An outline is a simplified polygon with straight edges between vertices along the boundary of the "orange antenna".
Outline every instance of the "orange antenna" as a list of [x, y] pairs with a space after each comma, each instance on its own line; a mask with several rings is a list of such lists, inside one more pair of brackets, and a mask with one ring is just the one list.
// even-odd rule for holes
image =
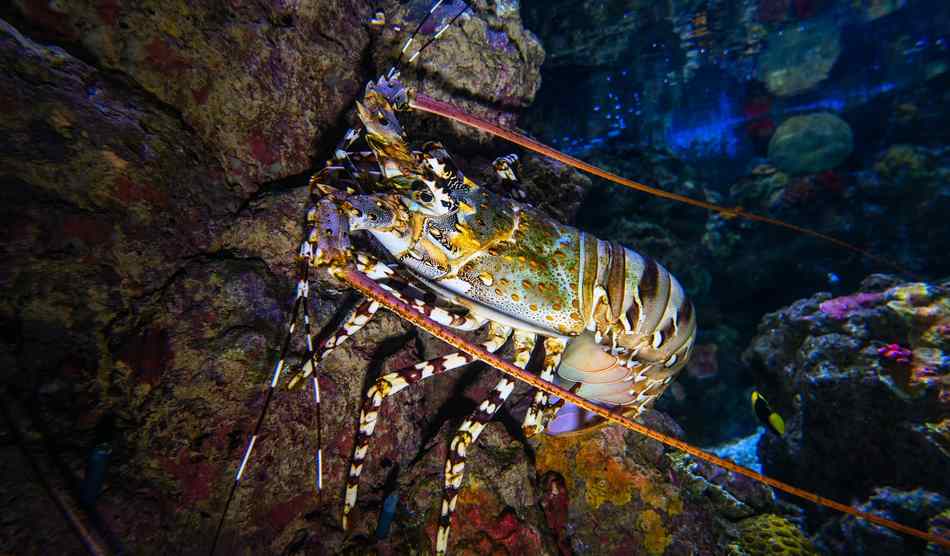
[[422, 93], [416, 93], [409, 103], [412, 108], [437, 115], [486, 132], [583, 171], [626, 187], [653, 195], [717, 212], [727, 219], [739, 217], [784, 228], [828, 242], [856, 253], [892, 268], [906, 275], [914, 275], [895, 262], [877, 255], [839, 239], [810, 229], [769, 217], [744, 211], [741, 207], [726, 207], [663, 190], [622, 177], [575, 158], [517, 132], [497, 125], [466, 113], [451, 105], [434, 99]]
[[412, 309], [406, 304], [388, 293], [366, 275], [352, 268], [337, 270], [337, 276], [345, 281], [368, 298], [372, 299], [402, 318], [452, 346], [519, 380], [588, 411], [596, 414], [611, 422], [723, 468], [750, 478], [792, 495], [873, 523], [950, 549], [950, 540], [846, 505], [766, 476], [730, 461], [706, 452], [690, 444], [655, 431], [620, 414], [595, 404], [570, 391], [548, 382], [473, 344]]

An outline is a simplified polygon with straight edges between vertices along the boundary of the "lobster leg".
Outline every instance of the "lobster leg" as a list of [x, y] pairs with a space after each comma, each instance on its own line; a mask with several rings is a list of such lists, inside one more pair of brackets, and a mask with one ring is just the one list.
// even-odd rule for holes
[[[544, 430], [546, 421], [553, 417], [553, 413], [549, 411], [548, 393], [538, 390], [534, 394], [533, 401], [524, 419], [522, 427], [525, 435], [529, 438]], [[540, 375], [542, 379], [548, 382], [553, 382], [555, 372], [561, 360], [562, 355], [567, 343], [564, 339], [550, 337], [544, 339], [545, 356], [542, 371]]]
[[[443, 498], [437, 536], [436, 554], [443, 556], [446, 552], [450, 525], [463, 479], [466, 455], [468, 449], [476, 440], [485, 427], [511, 393], [515, 385], [515, 380], [505, 376], [497, 383], [489, 397], [483, 401], [475, 412], [463, 422], [450, 443], [448, 456], [445, 465]], [[513, 337], [514, 349], [514, 365], [523, 370], [527, 365], [535, 345], [536, 337], [533, 333], [516, 330]]]
[[[359, 431], [356, 439], [348, 477], [342, 520], [344, 530], [348, 525], [348, 517], [356, 502], [359, 478], [377, 422], [379, 409], [384, 399], [402, 390], [411, 385], [430, 377], [471, 363], [474, 359], [467, 354], [456, 352], [415, 364], [379, 377], [365, 395], [360, 417]], [[488, 328], [488, 338], [480, 344], [486, 351], [494, 352], [501, 348], [511, 334], [511, 328], [491, 322]]]
[[[315, 350], [312, 344], [312, 340], [308, 329], [307, 334], [308, 352], [302, 369], [288, 382], [288, 388], [294, 388], [302, 380], [310, 376], [314, 371], [315, 367], [325, 359], [333, 350], [366, 325], [373, 317], [379, 308], [379, 304], [369, 299], [364, 299], [350, 310], [339, 327], [322, 341]], [[305, 310], [305, 323], [309, 320], [309, 316]]]
[[[307, 333], [308, 353], [300, 373], [296, 374], [289, 383], [288, 388], [294, 388], [299, 382], [312, 374], [315, 366], [323, 361], [333, 350], [366, 325], [373, 317], [380, 306], [371, 300], [364, 300], [353, 308], [338, 329], [331, 334], [314, 350], [308, 329]], [[380, 283], [381, 287], [413, 307], [417, 311], [444, 326], [463, 331], [476, 330], [484, 325], [486, 321], [470, 316], [450, 313], [439, 307], [433, 306], [414, 296], [409, 285], [393, 276], [388, 276], [386, 283]], [[389, 269], [381, 263], [363, 268], [367, 273], [377, 277], [385, 276]], [[306, 308], [304, 305], [305, 323], [309, 320]]]
[[381, 277], [385, 277], [387, 282], [380, 282], [380, 287], [411, 306], [418, 312], [442, 325], [458, 330], [469, 331], [478, 329], [485, 324], [485, 320], [469, 315], [461, 315], [449, 312], [444, 309], [427, 303], [423, 300], [416, 297], [408, 284], [398, 278], [388, 266], [372, 257], [361, 253], [357, 258], [357, 268], [377, 280]]
[[518, 156], [515, 154], [508, 155], [496, 158], [493, 162], [493, 167], [497, 175], [503, 184], [511, 189], [512, 196], [518, 200], [523, 201], [527, 199], [527, 194], [520, 186], [520, 180], [516, 168], [518, 164]]

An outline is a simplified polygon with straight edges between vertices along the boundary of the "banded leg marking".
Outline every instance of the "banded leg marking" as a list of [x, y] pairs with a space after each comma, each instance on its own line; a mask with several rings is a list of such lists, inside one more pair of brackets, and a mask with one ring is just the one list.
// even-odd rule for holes
[[315, 371], [314, 367], [320, 363], [337, 347], [370, 322], [380, 307], [378, 303], [371, 300], [365, 299], [351, 309], [340, 326], [314, 349], [310, 335], [307, 335], [308, 352], [301, 372], [296, 374], [289, 382], [288, 388], [294, 388], [302, 380], [307, 378]]
[[477, 318], [471, 315], [462, 315], [451, 313], [440, 307], [432, 305], [419, 298], [412, 296], [406, 283], [390, 278], [387, 283], [380, 284], [383, 288], [408, 304], [418, 312], [444, 326], [458, 330], [467, 331], [475, 330], [485, 325], [485, 319]]
[[299, 256], [302, 261], [295, 297], [289, 318], [289, 324], [284, 336], [279, 357], [274, 367], [272, 378], [267, 388], [264, 402], [260, 410], [253, 430], [250, 435], [242, 458], [231, 486], [214, 534], [210, 551], [213, 556], [230, 506], [234, 498], [237, 487], [241, 480], [266, 417], [274, 392], [282, 371], [285, 365], [285, 361], [296, 326], [299, 314], [302, 306], [306, 314], [309, 291], [309, 262], [306, 249], [302, 247]]
[[[422, 380], [471, 363], [474, 359], [467, 354], [455, 352], [416, 364], [381, 376], [367, 392], [361, 409], [359, 431], [356, 438], [348, 476], [342, 520], [343, 528], [348, 528], [348, 517], [357, 500], [359, 478], [377, 422], [379, 409], [384, 399]], [[488, 338], [480, 344], [489, 352], [495, 352], [503, 346], [511, 334], [511, 328], [491, 322], [488, 329]]]
[[394, 271], [383, 263], [365, 254], [358, 254], [357, 259], [357, 268], [377, 281], [385, 278], [386, 282], [380, 282], [380, 287], [411, 306], [418, 312], [442, 325], [458, 330], [469, 331], [478, 329], [485, 324], [485, 320], [469, 315], [460, 315], [449, 312], [442, 308], [429, 304], [410, 293], [410, 286], [395, 275]]
[[[554, 416], [549, 410], [548, 394], [538, 389], [534, 394], [533, 401], [523, 421], [523, 432], [529, 438], [544, 430], [547, 421]], [[548, 382], [553, 382], [555, 372], [560, 363], [562, 355], [567, 343], [564, 339], [550, 337], [544, 339], [545, 356], [542, 371], [539, 377]]]
[[[489, 422], [511, 393], [515, 385], [515, 380], [505, 377], [497, 383], [489, 397], [483, 401], [475, 412], [463, 422], [450, 443], [448, 456], [445, 464], [444, 479], [444, 490], [437, 536], [436, 553], [441, 556], [446, 553], [451, 520], [456, 506], [459, 491], [463, 482], [466, 455], [469, 447], [473, 444]], [[513, 335], [514, 357], [514, 365], [521, 369], [526, 368], [535, 345], [536, 337], [533, 333], [516, 330]]]

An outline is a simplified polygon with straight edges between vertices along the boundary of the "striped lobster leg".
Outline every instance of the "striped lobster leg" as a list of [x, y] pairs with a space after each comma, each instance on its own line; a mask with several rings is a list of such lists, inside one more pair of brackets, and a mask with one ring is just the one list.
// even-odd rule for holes
[[357, 259], [357, 268], [378, 282], [382, 288], [393, 295], [398, 299], [410, 305], [413, 309], [440, 324], [457, 330], [470, 331], [480, 328], [485, 324], [485, 320], [468, 315], [462, 315], [451, 313], [439, 307], [428, 304], [423, 300], [416, 297], [411, 288], [407, 283], [398, 278], [394, 271], [385, 264], [366, 254], [358, 254]]
[[[367, 392], [361, 409], [359, 431], [356, 438], [347, 483], [342, 520], [343, 528], [347, 529], [349, 515], [356, 503], [360, 474], [369, 449], [369, 444], [376, 427], [379, 409], [384, 399], [422, 380], [468, 364], [475, 360], [467, 354], [455, 352], [416, 364], [379, 377]], [[487, 352], [495, 352], [503, 346], [511, 334], [511, 328], [490, 321], [488, 328], [488, 338], [480, 344]]]
[[[522, 427], [525, 435], [529, 438], [544, 430], [547, 421], [552, 417], [557, 408], [548, 402], [548, 394], [537, 389], [534, 394], [533, 401], [524, 419]], [[540, 377], [547, 382], [553, 382], [555, 373], [560, 363], [567, 341], [560, 338], [549, 337], [544, 340], [545, 357]]]
[[353, 307], [336, 330], [330, 334], [314, 349], [309, 329], [309, 316], [305, 305], [305, 324], [307, 340], [307, 356], [301, 371], [293, 376], [289, 382], [288, 388], [295, 388], [298, 383], [311, 375], [315, 370], [316, 366], [322, 362], [332, 351], [365, 326], [373, 317], [379, 309], [379, 303], [364, 298], [360, 303]]
[[[364, 254], [357, 254], [357, 267], [375, 280], [386, 280], [379, 285], [401, 300], [409, 304], [417, 311], [443, 325], [454, 329], [467, 331], [479, 329], [486, 321], [469, 316], [453, 314], [441, 308], [432, 306], [415, 297], [409, 285], [399, 279], [388, 266]], [[332, 351], [365, 326], [373, 317], [379, 308], [378, 303], [364, 299], [344, 318], [341, 325], [314, 349], [309, 329], [309, 313], [306, 305], [303, 306], [308, 351], [302, 369], [290, 381], [288, 387], [293, 388], [313, 373], [317, 365], [323, 361]]]
[[[489, 397], [483, 401], [475, 412], [465, 420], [456, 433], [449, 446], [449, 454], [445, 463], [444, 490], [437, 538], [436, 553], [441, 556], [446, 553], [451, 520], [457, 502], [458, 494], [462, 484], [467, 450], [477, 439], [485, 427], [511, 393], [515, 385], [515, 380], [505, 376], [497, 383]], [[513, 335], [514, 357], [514, 365], [523, 370], [527, 365], [535, 345], [536, 337], [533, 333], [516, 330]]]

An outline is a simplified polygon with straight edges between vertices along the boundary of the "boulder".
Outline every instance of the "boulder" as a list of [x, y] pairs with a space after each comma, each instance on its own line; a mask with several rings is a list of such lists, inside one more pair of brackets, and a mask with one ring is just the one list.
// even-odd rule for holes
[[841, 52], [840, 39], [840, 32], [834, 20], [821, 20], [812, 23], [789, 26], [771, 34], [766, 48], [759, 60], [759, 77], [773, 94], [783, 97], [799, 94], [811, 89], [826, 78]]
[[830, 113], [816, 113], [802, 116], [794, 116], [784, 121], [778, 128], [769, 143], [768, 155], [773, 164], [783, 171], [792, 174], [816, 173], [834, 168], [848, 158], [854, 148], [852, 131], [849, 125], [839, 117]]

